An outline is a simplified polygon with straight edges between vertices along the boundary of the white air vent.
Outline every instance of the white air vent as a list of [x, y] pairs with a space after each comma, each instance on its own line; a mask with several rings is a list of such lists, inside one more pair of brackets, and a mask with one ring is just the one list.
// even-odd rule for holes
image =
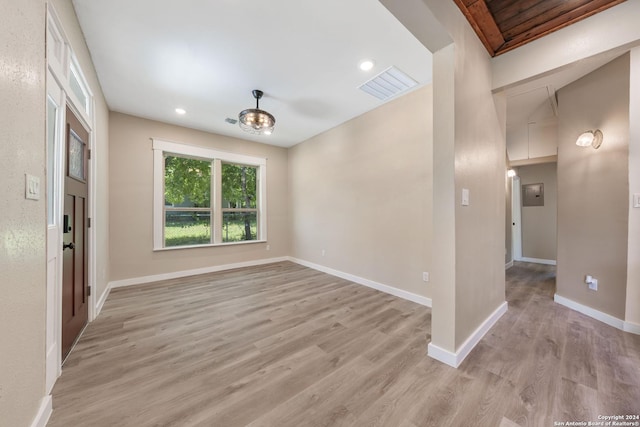
[[387, 100], [405, 91], [418, 85], [416, 81], [396, 67], [392, 66], [371, 79], [359, 87], [363, 91], [383, 101]]

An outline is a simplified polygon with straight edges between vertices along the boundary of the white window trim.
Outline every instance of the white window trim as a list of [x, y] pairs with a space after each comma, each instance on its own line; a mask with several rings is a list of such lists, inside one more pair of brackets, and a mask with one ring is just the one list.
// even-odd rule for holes
[[[267, 241], [267, 205], [266, 192], [267, 182], [266, 178], [267, 174], [266, 165], [268, 159], [228, 152], [202, 147], [173, 142], [151, 137], [152, 143], [154, 164], [153, 169], [154, 194], [153, 211], [153, 250], [158, 251], [223, 246], [230, 246], [242, 244], [263, 243]], [[257, 240], [224, 243], [220, 242], [201, 245], [178, 246], [164, 247], [163, 229], [164, 225], [164, 153], [168, 153], [230, 163], [240, 164], [250, 166], [255, 166], [259, 168], [258, 203], [259, 219]], [[217, 208], [214, 211], [215, 221], [219, 221], [221, 217], [221, 209]], [[218, 172], [213, 175], [218, 177]], [[218, 195], [214, 194], [216, 200]], [[214, 185], [215, 189], [219, 185]]]

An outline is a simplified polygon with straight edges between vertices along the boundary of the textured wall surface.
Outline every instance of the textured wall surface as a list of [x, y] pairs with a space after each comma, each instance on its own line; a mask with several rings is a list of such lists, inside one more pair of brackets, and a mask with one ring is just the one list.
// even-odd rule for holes
[[[0, 190], [0, 284], [2, 295], [0, 299], [0, 426], [29, 426], [38, 409], [44, 393], [46, 267], [45, 158], [45, 3], [40, 0], [0, 0], [0, 169], [3, 175]], [[25, 174], [35, 175], [40, 181], [40, 201], [25, 200]]]

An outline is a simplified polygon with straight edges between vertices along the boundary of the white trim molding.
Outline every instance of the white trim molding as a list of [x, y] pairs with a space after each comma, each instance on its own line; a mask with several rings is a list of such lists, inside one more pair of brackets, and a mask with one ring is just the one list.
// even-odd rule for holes
[[107, 287], [103, 293], [97, 301], [95, 312], [95, 317], [97, 318], [101, 311], [111, 291], [112, 287], [112, 285], [110, 281], [107, 285]]
[[335, 276], [385, 293], [431, 308], [432, 306], [432, 301], [430, 298], [400, 289], [351, 274], [307, 261], [288, 256], [288, 260], [303, 266]]
[[433, 358], [457, 369], [460, 365], [484, 336], [508, 310], [508, 305], [505, 300], [467, 339], [458, 349], [455, 354], [432, 343], [428, 344], [428, 355]]
[[551, 260], [534, 258], [526, 257], [522, 257], [516, 260], [517, 261], [526, 262], [539, 264], [548, 265], [553, 265], [553, 266], [557, 265], [557, 264], [556, 260]]
[[632, 322], [625, 321], [624, 323], [623, 330], [626, 332], [632, 333], [638, 335], [640, 335], [640, 324], [639, 324]]
[[131, 286], [159, 281], [186, 277], [240, 268], [256, 266], [280, 262], [287, 261], [288, 257], [280, 257], [278, 258], [272, 258], [249, 261], [201, 268], [196, 269], [179, 271], [154, 275], [126, 279], [109, 282], [109, 291], [114, 288]]
[[514, 266], [514, 261], [512, 260], [510, 261], [509, 262], [505, 264], [505, 270], [507, 270]]
[[[227, 243], [222, 240], [222, 223], [223, 214], [221, 190], [222, 181], [221, 162], [226, 162], [250, 166], [257, 168], [257, 203], [256, 210], [258, 223], [256, 241], [265, 242], [267, 237], [267, 158], [231, 153], [210, 148], [168, 141], [151, 137], [153, 153], [153, 251], [172, 249], [186, 249], [194, 247], [204, 247], [234, 244], [235, 242]], [[164, 192], [165, 166], [165, 157], [166, 153], [181, 156], [192, 157], [211, 162], [211, 204], [207, 211], [211, 213], [211, 239], [210, 244], [186, 246], [165, 247], [164, 235], [165, 219], [165, 196]]]
[[52, 413], [52, 395], [47, 395], [42, 398], [39, 408], [30, 427], [46, 427], [47, 424]]
[[636, 324], [632, 322], [628, 322], [592, 308], [556, 294], [554, 294], [554, 302], [559, 304], [597, 320], [623, 331], [635, 334], [640, 335], [640, 325]]

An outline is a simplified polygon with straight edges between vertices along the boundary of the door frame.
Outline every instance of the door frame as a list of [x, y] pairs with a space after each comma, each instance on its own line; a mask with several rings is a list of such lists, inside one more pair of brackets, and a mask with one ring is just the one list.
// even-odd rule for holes
[[[64, 177], [66, 169], [65, 161], [66, 107], [70, 108], [89, 133], [88, 148], [91, 152], [88, 162], [88, 218], [94, 218], [96, 210], [95, 201], [96, 178], [95, 157], [95, 101], [59, 19], [52, 4], [48, 2], [47, 7], [46, 34], [47, 54], [47, 103], [51, 92], [56, 98], [59, 112], [56, 118], [55, 136], [54, 171], [53, 188], [54, 224], [48, 225], [47, 260], [47, 265], [46, 366], [46, 392], [50, 393], [57, 379], [60, 375], [63, 361], [61, 356], [62, 332], [62, 214], [64, 203]], [[96, 276], [96, 229], [95, 222], [87, 229], [88, 285], [91, 289], [88, 302], [88, 322], [95, 320], [97, 298], [95, 290]], [[74, 92], [69, 81], [72, 71], [86, 98], [84, 103]]]
[[522, 215], [521, 206], [521, 192], [520, 179], [517, 175], [512, 178], [512, 204], [511, 208], [512, 212], [512, 257], [514, 261], [522, 261], [522, 226], [521, 219]]

